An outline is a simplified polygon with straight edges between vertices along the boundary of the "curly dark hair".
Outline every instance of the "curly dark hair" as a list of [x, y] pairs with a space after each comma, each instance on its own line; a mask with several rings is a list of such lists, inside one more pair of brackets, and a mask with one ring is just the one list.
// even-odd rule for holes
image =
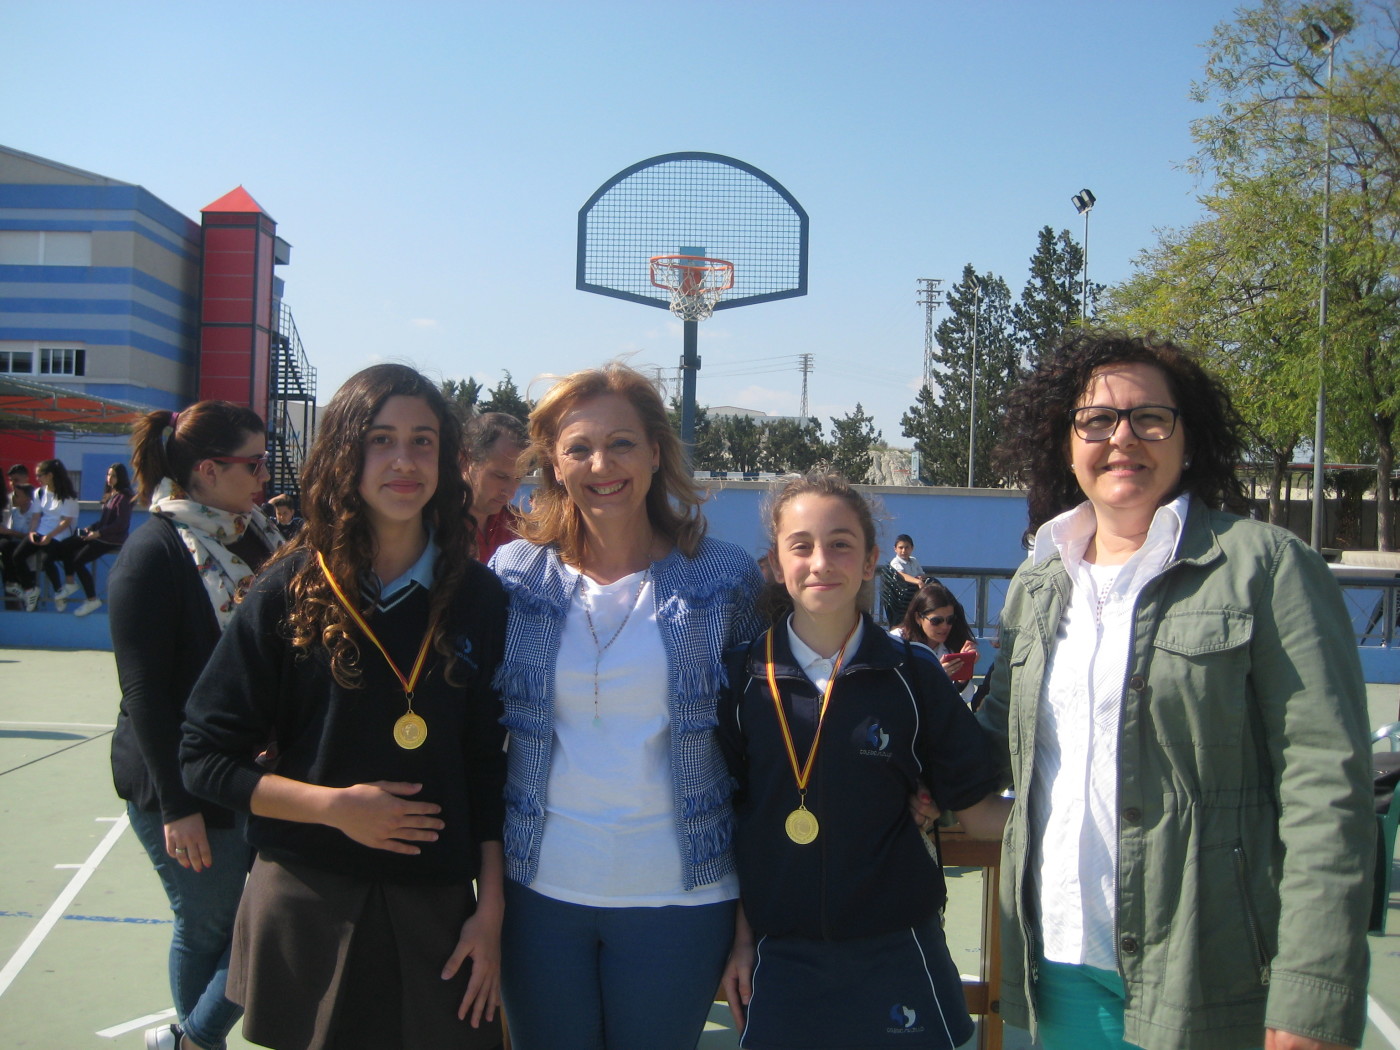
[[[374, 537], [359, 490], [366, 433], [385, 402], [393, 396], [420, 397], [439, 420], [437, 488], [422, 513], [443, 556], [437, 559], [430, 596], [430, 616], [437, 620], [432, 649], [444, 658], [449, 676], [456, 662], [443, 614], [450, 603], [474, 551], [474, 539], [462, 516], [469, 495], [460, 473], [462, 424], [436, 385], [413, 369], [401, 364], [379, 364], [356, 373], [336, 392], [318, 425], [316, 439], [301, 472], [303, 527], [268, 563], [302, 552], [309, 555], [290, 580], [287, 624], [293, 646], [305, 653], [318, 643], [328, 649], [333, 677], [345, 688], [360, 686], [358, 629], [334, 595], [313, 553], [319, 551], [347, 597], [378, 590], [373, 572]], [[378, 593], [369, 593], [361, 615], [367, 615]]]
[[944, 645], [951, 652], [956, 652], [972, 638], [971, 630], [963, 607], [946, 586], [937, 580], [928, 580], [919, 589], [909, 603], [902, 623], [903, 635], [907, 640], [932, 646], [921, 619], [938, 608], [953, 607], [953, 623]]
[[1039, 367], [1009, 395], [1003, 421], [1003, 438], [994, 455], [1003, 473], [1027, 488], [1029, 537], [1045, 522], [1085, 499], [1066, 458], [1071, 426], [1070, 414], [1098, 370], [1116, 364], [1147, 364], [1163, 372], [1181, 417], [1188, 458], [1174, 497], [1186, 491], [1209, 506], [1244, 512], [1248, 504], [1235, 470], [1244, 450], [1243, 424], [1225, 387], [1205, 370], [1192, 352], [1153, 335], [1140, 336], [1106, 329], [1079, 329], [1046, 355]]

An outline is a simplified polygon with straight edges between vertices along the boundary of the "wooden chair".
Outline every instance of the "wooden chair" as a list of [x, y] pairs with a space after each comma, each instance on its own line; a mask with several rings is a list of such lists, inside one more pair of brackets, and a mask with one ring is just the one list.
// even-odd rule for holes
[[980, 867], [983, 875], [981, 940], [982, 950], [978, 980], [965, 980], [963, 985], [969, 1013], [981, 1018], [977, 1047], [981, 1050], [1001, 1050], [1003, 1043], [1003, 1023], [1000, 1015], [1001, 959], [999, 891], [999, 873], [1002, 843], [998, 840], [980, 840], [969, 837], [959, 827], [941, 831], [942, 860], [945, 866]]

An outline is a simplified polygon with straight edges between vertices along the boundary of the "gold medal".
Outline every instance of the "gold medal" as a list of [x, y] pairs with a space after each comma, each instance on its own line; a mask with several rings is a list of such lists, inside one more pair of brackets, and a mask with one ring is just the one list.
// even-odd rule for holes
[[418, 749], [426, 742], [427, 728], [425, 720], [412, 709], [414, 691], [424, 671], [437, 620], [430, 623], [423, 637], [416, 659], [409, 676], [405, 676], [359, 612], [348, 600], [326, 564], [324, 557], [317, 551], [317, 558], [329, 585], [347, 613], [366, 636], [379, 650], [403, 688], [408, 710], [394, 723], [393, 736], [398, 746], [406, 750]]
[[427, 728], [425, 720], [415, 713], [409, 712], [400, 717], [394, 725], [393, 733], [396, 743], [403, 749], [412, 750], [422, 746], [426, 739], [427, 733]]
[[836, 679], [843, 663], [845, 650], [861, 621], [858, 620], [836, 654], [831, 675], [824, 690], [815, 733], [805, 763], [799, 766], [795, 746], [784, 710], [775, 675], [773, 627], [767, 632], [765, 645], [767, 678], [776, 716], [799, 793], [799, 807], [789, 813], [785, 820], [785, 831], [790, 840], [799, 845], [809, 844], [817, 838], [820, 824], [814, 814], [805, 807], [805, 798], [817, 753], [822, 729]]
[[808, 844], [814, 841], [818, 835], [819, 825], [814, 815], [804, 807], [800, 807], [789, 814], [785, 821], [785, 830], [788, 836], [794, 843], [802, 845]]

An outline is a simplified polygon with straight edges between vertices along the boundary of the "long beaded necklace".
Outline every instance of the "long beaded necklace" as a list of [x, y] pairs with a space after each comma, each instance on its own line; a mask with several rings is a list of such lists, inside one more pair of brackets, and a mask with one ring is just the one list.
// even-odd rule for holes
[[595, 649], [595, 665], [593, 675], [593, 702], [594, 710], [593, 725], [601, 726], [600, 707], [600, 687], [599, 682], [601, 659], [622, 633], [640, 601], [642, 592], [649, 578], [649, 566], [642, 574], [635, 594], [626, 614], [616, 630], [605, 644], [600, 645], [591, 610], [590, 603], [586, 593], [581, 594], [581, 603], [584, 609], [587, 627]]

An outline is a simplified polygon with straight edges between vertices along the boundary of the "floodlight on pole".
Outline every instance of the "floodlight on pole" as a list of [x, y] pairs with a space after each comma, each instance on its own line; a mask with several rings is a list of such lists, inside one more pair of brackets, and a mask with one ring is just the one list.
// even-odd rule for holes
[[1088, 270], [1089, 216], [1096, 202], [1095, 196], [1089, 189], [1085, 188], [1078, 193], [1072, 196], [1071, 200], [1077, 212], [1084, 217], [1085, 226], [1083, 250], [1083, 269], [1081, 299], [1081, 320], [1087, 320]]
[[967, 487], [974, 488], [975, 454], [975, 419], [979, 321], [980, 315], [980, 302], [982, 291], [981, 281], [974, 278], [974, 306], [969, 413], [968, 452], [969, 461]]
[[1317, 22], [1307, 23], [1302, 32], [1304, 43], [1315, 52], [1325, 49], [1327, 54], [1327, 100], [1325, 124], [1324, 183], [1318, 313], [1319, 369], [1313, 450], [1314, 461], [1311, 524], [1311, 543], [1315, 550], [1322, 550], [1324, 521], [1323, 478], [1326, 401], [1325, 381], [1328, 301], [1328, 259], [1330, 248], [1330, 210], [1332, 155], [1332, 93], [1334, 52], [1337, 41], [1351, 26], [1347, 25], [1337, 28]]

